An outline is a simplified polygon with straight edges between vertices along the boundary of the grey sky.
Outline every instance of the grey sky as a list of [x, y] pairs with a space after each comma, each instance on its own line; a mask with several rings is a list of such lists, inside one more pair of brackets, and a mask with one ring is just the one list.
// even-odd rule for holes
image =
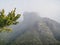
[[32, 12], [36, 12], [40, 14], [40, 16], [47, 17], [57, 20], [60, 20], [59, 16], [60, 18], [60, 0], [0, 0], [0, 9], [4, 9], [3, 8], [7, 11], [5, 12], [8, 12], [12, 9], [16, 7], [17, 8], [17, 12], [20, 13], [20, 12], [23, 13], [25, 11]]

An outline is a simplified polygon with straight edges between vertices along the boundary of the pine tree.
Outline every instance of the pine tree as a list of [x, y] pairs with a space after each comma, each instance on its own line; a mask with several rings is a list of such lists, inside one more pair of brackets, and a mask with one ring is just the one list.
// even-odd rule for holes
[[6, 31], [10, 31], [11, 29], [12, 28], [7, 28], [7, 26], [14, 25], [16, 25], [18, 23], [17, 20], [19, 17], [20, 19], [21, 14], [16, 14], [18, 15], [15, 14], [16, 10], [16, 8], [10, 12], [6, 15], [5, 14], [5, 10], [3, 8], [0, 12], [0, 32]]

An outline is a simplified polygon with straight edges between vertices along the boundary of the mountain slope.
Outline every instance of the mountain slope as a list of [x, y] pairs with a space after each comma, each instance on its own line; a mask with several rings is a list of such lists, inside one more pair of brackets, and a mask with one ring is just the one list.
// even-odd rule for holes
[[[58, 41], [60, 36], [59, 33], [60, 34], [60, 23], [57, 22], [53, 20], [47, 18], [42, 18], [42, 17], [38, 16], [38, 14], [34, 12], [24, 12], [23, 16], [24, 16], [24, 20], [22, 21], [22, 23], [20, 23], [17, 25], [16, 26], [9, 26], [12, 27], [13, 31], [11, 33], [6, 33], [6, 34], [4, 33], [3, 35], [5, 35], [3, 39], [5, 39], [5, 44], [3, 44], [3, 45], [60, 45], [60, 42]], [[1, 39], [3, 36], [0, 39]], [[8, 34], [6, 35], [6, 34]], [[1, 45], [2, 45], [2, 44]]]
[[[45, 21], [45, 18], [43, 18], [39, 17], [36, 13], [32, 12], [34, 13], [24, 13], [23, 16], [24, 14], [24, 19], [23, 24], [25, 24], [25, 26], [28, 26], [24, 29], [22, 30], [25, 30], [21, 32], [25, 32], [20, 35], [17, 36], [19, 37], [16, 37], [14, 41], [13, 41], [11, 45], [15, 44], [14, 45], [16, 44], [19, 45], [21, 44], [22, 45], [56, 45], [60, 43], [56, 40], [56, 39], [54, 35], [54, 30], [53, 32], [51, 28], [50, 30], [50, 28], [47, 24], [47, 23], [51, 24], [50, 23], [49, 21], [47, 22], [46, 23], [47, 18]], [[47, 19], [49, 20], [51, 19]]]
[[[23, 34], [17, 38], [16, 39], [14, 42], [14, 44], [21, 45], [19, 44], [23, 45], [26, 44], [24, 45], [29, 45], [27, 44], [32, 45], [47, 45], [52, 44], [52, 45], [58, 42], [56, 41], [58, 40], [56, 40], [51, 32], [52, 31], [49, 31], [48, 27], [42, 27], [45, 25], [41, 25], [43, 26], [40, 26], [40, 28], [33, 26], [32, 25], [30, 29], [30, 26], [26, 32], [23, 33], [25, 34]], [[12, 43], [12, 45], [13, 45], [13, 44]]]
[[44, 21], [49, 28], [52, 32], [55, 38], [60, 41], [60, 23], [58, 23], [55, 21], [48, 18], [43, 18]]

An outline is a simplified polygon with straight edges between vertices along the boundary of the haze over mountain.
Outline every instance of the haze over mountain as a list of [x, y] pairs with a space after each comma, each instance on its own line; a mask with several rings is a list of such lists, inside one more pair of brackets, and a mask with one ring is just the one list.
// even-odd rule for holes
[[[2, 41], [2, 44], [1, 45], [58, 45], [60, 44], [59, 40], [60, 42], [60, 34], [59, 36], [60, 32], [60, 23], [57, 22], [48, 18], [43, 18], [39, 16], [36, 12], [24, 12], [23, 16], [24, 20], [20, 23], [15, 26], [9, 26], [12, 27], [13, 31], [10, 33], [1, 33], [0, 37], [1, 35], [0, 42]], [[3, 39], [5, 42], [4, 44], [3, 43]], [[2, 36], [3, 35], [5, 36]]]

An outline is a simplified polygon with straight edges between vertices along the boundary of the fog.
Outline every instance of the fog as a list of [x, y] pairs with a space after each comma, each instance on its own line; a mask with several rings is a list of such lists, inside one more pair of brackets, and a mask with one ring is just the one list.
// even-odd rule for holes
[[[26, 11], [29, 12], [37, 12], [40, 16], [44, 17], [48, 17], [57, 21], [59, 21], [60, 19], [60, 0], [0, 0], [1, 1], [0, 4], [0, 9], [4, 9], [3, 8], [7, 11], [5, 12], [8, 12], [14, 8], [17, 8], [17, 12], [15, 13], [19, 13], [24, 14], [22, 13]], [[21, 18], [22, 20], [22, 15]]]

